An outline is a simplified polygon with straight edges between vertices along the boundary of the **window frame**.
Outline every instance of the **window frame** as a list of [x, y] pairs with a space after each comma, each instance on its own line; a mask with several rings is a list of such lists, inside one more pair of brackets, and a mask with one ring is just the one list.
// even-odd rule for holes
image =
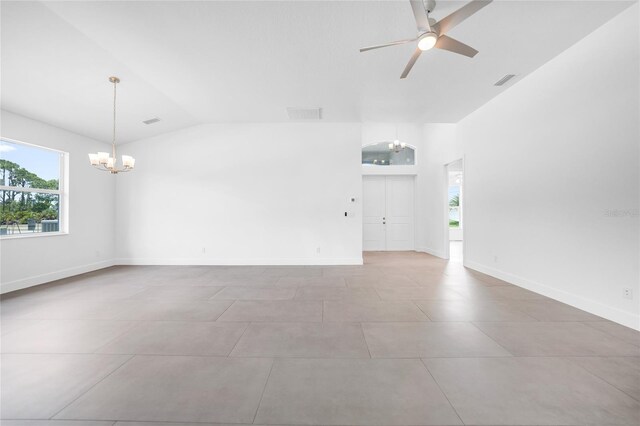
[[69, 195], [68, 177], [69, 173], [69, 153], [64, 151], [2, 136], [0, 136], [0, 140], [14, 144], [20, 145], [53, 152], [59, 155], [59, 167], [58, 190], [17, 187], [5, 185], [0, 185], [0, 191], [6, 190], [27, 193], [37, 193], [58, 195], [58, 231], [52, 232], [35, 232], [0, 235], [0, 240], [6, 240], [28, 238], [49, 237], [65, 235], [69, 235]]

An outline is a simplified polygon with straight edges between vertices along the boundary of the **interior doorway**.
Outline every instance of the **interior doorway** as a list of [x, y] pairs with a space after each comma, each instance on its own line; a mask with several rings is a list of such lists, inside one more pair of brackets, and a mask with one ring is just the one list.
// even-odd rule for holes
[[372, 176], [363, 176], [363, 251], [406, 251], [415, 249], [414, 236], [414, 176], [389, 176], [376, 175]]
[[449, 260], [457, 262], [463, 263], [464, 241], [464, 164], [462, 158], [446, 165], [446, 175], [447, 213], [445, 223], [447, 243], [449, 250]]

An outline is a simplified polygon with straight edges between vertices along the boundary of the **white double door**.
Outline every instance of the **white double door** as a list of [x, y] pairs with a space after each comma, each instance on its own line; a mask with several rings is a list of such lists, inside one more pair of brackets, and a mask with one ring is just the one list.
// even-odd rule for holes
[[414, 250], [414, 176], [363, 176], [363, 251], [399, 251]]

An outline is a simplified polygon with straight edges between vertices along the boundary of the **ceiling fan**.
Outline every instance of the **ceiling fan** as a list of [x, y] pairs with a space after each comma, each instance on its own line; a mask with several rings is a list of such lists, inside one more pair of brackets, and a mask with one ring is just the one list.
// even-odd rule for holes
[[472, 58], [479, 52], [475, 49], [446, 35], [453, 28], [489, 4], [493, 0], [474, 0], [437, 22], [428, 16], [435, 9], [436, 0], [410, 0], [411, 5], [417, 26], [418, 36], [414, 38], [395, 41], [389, 43], [361, 48], [360, 52], [391, 46], [406, 44], [417, 41], [417, 47], [405, 68], [400, 78], [405, 79], [417, 60], [423, 52], [434, 47], [463, 55]]

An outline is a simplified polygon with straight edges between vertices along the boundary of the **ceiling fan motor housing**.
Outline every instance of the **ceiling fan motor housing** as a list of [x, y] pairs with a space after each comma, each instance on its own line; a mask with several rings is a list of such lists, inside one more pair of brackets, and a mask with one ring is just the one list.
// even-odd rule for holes
[[423, 0], [424, 5], [426, 10], [428, 14], [429, 13], [433, 12], [436, 6], [436, 1], [434, 0]]

